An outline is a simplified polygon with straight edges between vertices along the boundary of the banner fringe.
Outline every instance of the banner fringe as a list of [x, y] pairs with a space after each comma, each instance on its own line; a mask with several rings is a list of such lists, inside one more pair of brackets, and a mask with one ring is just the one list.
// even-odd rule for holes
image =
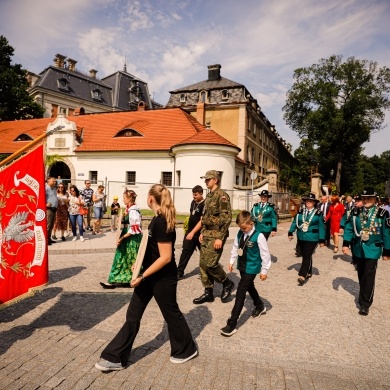
[[33, 296], [37, 293], [41, 293], [48, 284], [48, 282], [40, 286], [35, 286], [29, 289], [29, 291], [11, 300], [4, 303], [0, 304], [0, 310], [4, 309], [25, 299]]

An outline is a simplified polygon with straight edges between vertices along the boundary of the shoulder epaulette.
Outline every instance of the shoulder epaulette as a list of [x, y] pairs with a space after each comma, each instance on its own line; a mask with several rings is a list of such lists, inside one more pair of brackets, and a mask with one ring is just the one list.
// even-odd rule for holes
[[253, 207], [258, 206], [259, 203], [255, 203], [254, 202]]
[[378, 210], [377, 217], [380, 218], [384, 218], [387, 212], [387, 210], [385, 208], [381, 207]]
[[276, 205], [272, 203], [268, 203], [269, 206], [274, 208], [275, 206]]
[[319, 209], [317, 209], [316, 212], [316, 214], [321, 215], [322, 215], [322, 211]]

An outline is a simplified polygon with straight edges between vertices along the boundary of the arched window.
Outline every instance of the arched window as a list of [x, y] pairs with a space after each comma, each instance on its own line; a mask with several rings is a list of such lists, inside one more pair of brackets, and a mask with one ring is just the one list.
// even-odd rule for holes
[[227, 100], [229, 98], [229, 94], [228, 90], [224, 89], [223, 91], [222, 89], [222, 100]]
[[199, 102], [204, 103], [208, 102], [207, 101], [207, 92], [205, 91], [201, 91], [200, 93]]

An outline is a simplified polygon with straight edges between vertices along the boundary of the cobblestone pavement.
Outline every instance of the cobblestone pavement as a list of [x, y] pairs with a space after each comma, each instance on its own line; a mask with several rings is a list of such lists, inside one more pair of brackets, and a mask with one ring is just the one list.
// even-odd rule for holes
[[[103, 374], [93, 367], [102, 349], [122, 325], [132, 289], [101, 290], [99, 282], [106, 280], [112, 262], [115, 243], [114, 234], [108, 231], [83, 242], [59, 242], [49, 247], [50, 283], [42, 292], [0, 311], [0, 389], [7, 389], [239, 389], [390, 389], [390, 262], [379, 261], [374, 303], [368, 317], [359, 316], [356, 301], [358, 290], [357, 275], [347, 256], [333, 253], [332, 248], [318, 248], [314, 256], [314, 276], [301, 288], [297, 283], [297, 272], [300, 262], [294, 255], [295, 241], [289, 242], [287, 238], [288, 223], [281, 223], [277, 237], [268, 239], [273, 263], [267, 280], [263, 283], [257, 277], [256, 285], [266, 304], [267, 314], [255, 319], [250, 318], [252, 303], [248, 298], [238, 325], [238, 332], [228, 339], [220, 335], [219, 330], [225, 324], [233, 305], [234, 292], [229, 302], [222, 304], [219, 297], [212, 303], [195, 306], [191, 301], [203, 292], [198, 275], [198, 252], [191, 259], [184, 279], [178, 284], [178, 301], [199, 346], [200, 356], [184, 364], [174, 365], [169, 362], [170, 350], [166, 326], [155, 301], [151, 302], [145, 313], [127, 370]], [[231, 228], [231, 236], [225, 247], [222, 262], [226, 267], [236, 228]], [[178, 229], [176, 258], [181, 254], [182, 229]], [[238, 276], [234, 271], [231, 275], [237, 286]], [[214, 291], [218, 297], [222, 288], [219, 284]]]

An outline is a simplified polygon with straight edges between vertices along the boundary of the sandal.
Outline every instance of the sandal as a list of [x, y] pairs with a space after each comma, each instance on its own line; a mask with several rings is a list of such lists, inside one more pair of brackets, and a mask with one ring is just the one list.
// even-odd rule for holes
[[338, 247], [335, 247], [333, 252], [336, 253], [338, 252]]

